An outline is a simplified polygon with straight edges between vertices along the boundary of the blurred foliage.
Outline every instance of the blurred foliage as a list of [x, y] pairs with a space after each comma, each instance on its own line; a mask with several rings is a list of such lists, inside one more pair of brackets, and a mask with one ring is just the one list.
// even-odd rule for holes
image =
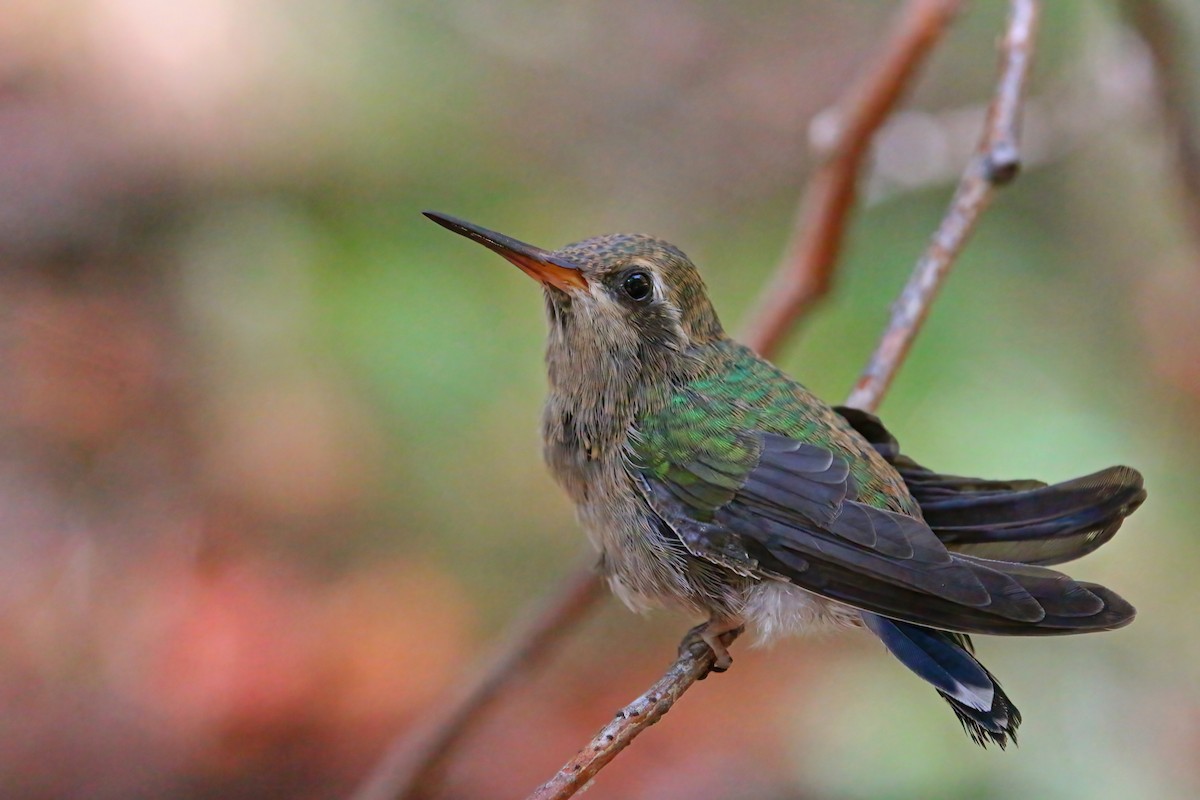
[[[613, 230], [648, 230], [678, 243], [699, 263], [732, 329], [772, 270], [814, 155], [808, 129], [877, 47], [894, 3], [515, 3], [274, 0], [14, 0], [0, 16], [0, 371], [0, 796], [18, 798], [344, 797], [394, 733], [412, 725], [569, 563], [583, 540], [539, 459], [541, 298], [517, 271], [422, 220], [421, 208], [442, 209], [548, 247]], [[949, 472], [1062, 479], [1123, 461], [1144, 470], [1151, 497], [1113, 543], [1076, 569], [1132, 598], [1142, 615], [1129, 630], [1080, 640], [983, 640], [979, 649], [1027, 716], [1018, 751], [982, 753], [966, 740], [939, 699], [862, 637], [799, 641], [740, 656], [731, 675], [705, 682], [600, 777], [588, 797], [1061, 798], [1195, 797], [1200, 790], [1200, 624], [1193, 613], [1200, 462], [1200, 233], [1186, 226], [1145, 48], [1107, 3], [1047, 2], [1027, 126], [1028, 172], [999, 198], [952, 277], [882, 413], [912, 455]], [[803, 328], [780, 362], [827, 398], [840, 399], [856, 376], [975, 139], [993, 76], [1003, 3], [977, 4], [962, 17], [882, 140], [834, 297]], [[543, 673], [529, 678], [465, 752], [451, 775], [450, 797], [522, 796], [668, 661], [687, 619], [607, 609]], [[1183, 0], [1169, 4], [1190, 53], [1200, 41], [1200, 13]]]

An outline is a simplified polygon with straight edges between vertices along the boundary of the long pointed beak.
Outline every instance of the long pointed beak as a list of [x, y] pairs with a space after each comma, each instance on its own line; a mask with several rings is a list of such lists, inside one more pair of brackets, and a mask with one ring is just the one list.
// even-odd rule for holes
[[424, 215], [441, 226], [476, 242], [499, 254], [541, 283], [567, 292], [587, 288], [587, 280], [578, 266], [547, 251], [522, 242], [518, 240], [451, 216], [425, 210]]

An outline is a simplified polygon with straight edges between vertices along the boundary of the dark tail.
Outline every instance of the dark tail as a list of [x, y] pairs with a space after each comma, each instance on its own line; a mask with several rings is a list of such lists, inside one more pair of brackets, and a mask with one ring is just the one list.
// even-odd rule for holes
[[[898, 443], [875, 416], [856, 409], [840, 407], [835, 409], [896, 468], [921, 508], [924, 519], [947, 547], [969, 558], [1010, 563], [977, 565], [999, 569], [1040, 600], [1086, 602], [1088, 592], [1100, 599], [1101, 613], [1081, 616], [1078, 609], [1049, 607], [1047, 632], [1065, 632], [1097, 618], [1094, 628], [1117, 627], [1133, 619], [1133, 608], [1104, 587], [1081, 583], [1086, 592], [1054, 592], [1053, 579], [1037, 569], [1015, 565], [1053, 565], [1079, 558], [1105, 544], [1146, 497], [1141, 474], [1129, 467], [1115, 467], [1051, 486], [1036, 480], [997, 481], [935, 473], [900, 453]], [[990, 742], [1004, 748], [1010, 739], [1015, 744], [1021, 716], [995, 679], [975, 658], [969, 636], [862, 612], [863, 623], [879, 637], [890, 652], [916, 674], [934, 686], [952, 708], [970, 737], [984, 747]]]
[[1003, 750], [1010, 740], [1016, 745], [1016, 731], [1021, 721], [1021, 716], [992, 674], [974, 657], [970, 639], [965, 635], [933, 629], [887, 618], [868, 612], [862, 612], [863, 623], [877, 635], [892, 654], [917, 675], [932, 685], [950, 705], [971, 739], [983, 747], [993, 742]]
[[939, 474], [925, 468], [900, 453], [898, 443], [875, 416], [855, 409], [839, 407], [837, 411], [897, 469], [921, 508], [924, 519], [950, 550], [986, 559], [1040, 565], [1052, 565], [1076, 559], [1100, 547], [1114, 536], [1122, 523], [1146, 498], [1141, 474], [1132, 468], [1119, 466], [1051, 486], [1036, 480], [998, 481]]

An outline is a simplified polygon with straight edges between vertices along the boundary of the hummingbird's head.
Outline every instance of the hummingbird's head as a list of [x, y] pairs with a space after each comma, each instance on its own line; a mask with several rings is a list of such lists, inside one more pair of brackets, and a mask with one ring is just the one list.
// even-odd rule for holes
[[667, 242], [640, 234], [616, 234], [590, 238], [550, 252], [446, 215], [425, 212], [430, 219], [497, 252], [543, 285], [551, 328], [552, 346], [556, 335], [575, 358], [595, 357], [600, 349], [648, 364], [672, 358], [690, 347], [720, 338], [724, 334], [697, 270], [685, 254]]

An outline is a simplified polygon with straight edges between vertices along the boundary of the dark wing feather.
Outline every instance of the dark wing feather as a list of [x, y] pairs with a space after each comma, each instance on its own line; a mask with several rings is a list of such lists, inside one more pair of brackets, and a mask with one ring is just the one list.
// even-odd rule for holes
[[776, 521], [731, 510], [718, 516], [719, 521], [735, 532], [750, 558], [765, 572], [785, 575], [798, 585], [835, 600], [896, 619], [960, 632], [1018, 635], [1047, 635], [1111, 629], [1131, 622], [1135, 610], [1128, 603], [1107, 588], [1077, 581], [1048, 569], [954, 555], [949, 568], [921, 568], [877, 557], [866, 557], [849, 544], [838, 546], [829, 539], [801, 533]]
[[1088, 554], [1113, 538], [1125, 518], [1139, 506], [1146, 496], [1141, 475], [1131, 468], [1119, 466], [1051, 486], [1036, 480], [1000, 481], [941, 474], [928, 470], [900, 453], [898, 443], [874, 415], [855, 409], [839, 406], [836, 410], [896, 468], [919, 505], [926, 521], [942, 541], [955, 551], [985, 558], [1041, 565], [1059, 564]]
[[[772, 434], [762, 434], [762, 448], [757, 466], [744, 476], [737, 493], [763, 506], [771, 506], [789, 515], [799, 514], [818, 525], [831, 525], [841, 510], [847, 497], [853, 491], [847, 462], [826, 449]], [[857, 531], [843, 527], [849, 536], [861, 535]]]
[[[768, 545], [748, 544], [745, 550], [764, 573], [785, 575], [791, 581], [820, 595], [889, 617], [931, 627], [962, 632], [1004, 635], [1056, 635], [1118, 628], [1132, 621], [1134, 608], [1107, 587], [1076, 581], [1072, 592], [1084, 591], [1088, 595], [1079, 595], [1087, 607], [1100, 605], [1101, 611], [1085, 617], [1078, 616], [1074, 608], [1069, 614], [1045, 613], [1036, 622], [989, 614], [986, 610], [964, 605], [915, 589], [880, 580], [832, 558], [813, 556], [790, 547], [786, 532]], [[1056, 587], [1039, 581], [1029, 593], [1035, 601], [1052, 606], [1058, 605], [1055, 597], [1046, 593]], [[977, 567], [995, 573], [991, 566], [1002, 568], [1010, 565], [984, 562]]]
[[[696, 473], [681, 474], [678, 467], [665, 475], [642, 475], [652, 507], [693, 553], [744, 572], [775, 574], [824, 596], [905, 621], [969, 633], [1062, 633], [1115, 627], [1132, 619], [1132, 608], [1115, 595], [1043, 568], [996, 562], [951, 553], [921, 519], [857, 502], [846, 460], [832, 450], [769, 433], [743, 432], [740, 438], [756, 437], [757, 458], [735, 492], [721, 491], [722, 504], [700, 506], [694, 483], [703, 480]], [[702, 461], [720, 472], [713, 453], [705, 453]]]

